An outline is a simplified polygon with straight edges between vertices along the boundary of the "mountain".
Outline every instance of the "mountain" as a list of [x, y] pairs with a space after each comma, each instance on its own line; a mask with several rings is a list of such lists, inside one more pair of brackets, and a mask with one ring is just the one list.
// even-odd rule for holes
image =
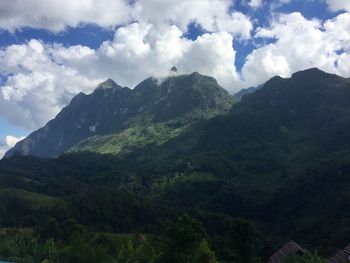
[[215, 79], [196, 73], [188, 75], [176, 76], [161, 80], [150, 78], [143, 81], [132, 90], [128, 88], [123, 88], [110, 79], [99, 85], [95, 91], [89, 95], [81, 93], [72, 99], [71, 103], [58, 114], [55, 119], [51, 120], [42, 128], [31, 134], [6, 153], [5, 157], [9, 157], [15, 154], [26, 155], [33, 155], [43, 157], [52, 157], [57, 156], [89, 137], [100, 135], [116, 134], [126, 129], [137, 126], [144, 127], [151, 124], [172, 121], [174, 125], [181, 126], [195, 120], [210, 117], [229, 109], [232, 104], [233, 99], [227, 92], [218, 85]]
[[[340, 154], [345, 161], [350, 153], [350, 136], [348, 132], [350, 125], [350, 84], [349, 80], [336, 75], [326, 73], [317, 69], [310, 69], [293, 74], [291, 78], [274, 77], [268, 81], [255, 93], [244, 96], [239, 103], [233, 104], [230, 111], [210, 118], [204, 118], [190, 125], [178, 126], [160, 124], [142, 127], [137, 126], [112, 135], [92, 137], [73, 147], [72, 152], [76, 153], [85, 152], [108, 154], [113, 154], [126, 160], [132, 160], [146, 178], [158, 178], [148, 181], [148, 188], [153, 189], [158, 187], [159, 182], [165, 182], [166, 187], [157, 193], [159, 199], [173, 204], [175, 198], [177, 205], [188, 207], [214, 207], [233, 216], [253, 216], [257, 212], [250, 209], [275, 198], [287, 184], [297, 184], [301, 180], [307, 180], [307, 173], [314, 174], [315, 167], [323, 166], [324, 160], [335, 160]], [[338, 189], [347, 188], [345, 184]], [[311, 180], [319, 180], [317, 176]], [[287, 193], [291, 190], [283, 190]], [[312, 198], [308, 197], [311, 203]]]
[[[301, 143], [313, 144], [314, 150], [316, 146], [319, 151], [326, 152], [345, 149], [349, 146], [350, 138], [348, 131], [350, 125], [350, 103], [350, 83], [348, 79], [335, 75], [326, 73], [315, 68], [293, 74], [291, 78], [274, 77], [265, 83], [262, 88], [252, 94], [244, 96], [241, 102], [233, 105], [229, 115], [218, 118], [208, 125], [203, 143], [210, 142], [208, 138], [214, 138], [215, 147], [224, 147], [228, 145], [241, 145], [247, 142], [256, 141], [264, 141], [278, 144], [282, 140], [294, 147]], [[222, 128], [216, 130], [218, 126]]]
[[[262, 88], [251, 94], [245, 95], [239, 103], [234, 104], [228, 113], [218, 115], [212, 118], [204, 119], [190, 126], [181, 126], [181, 132], [172, 129], [165, 133], [170, 135], [165, 140], [160, 136], [153, 136], [154, 140], [150, 140], [150, 136], [160, 130], [150, 129], [124, 130], [128, 132], [107, 137], [92, 138], [77, 145], [75, 150], [79, 152], [83, 150], [101, 153], [121, 153], [110, 145], [116, 145], [122, 148], [126, 146], [122, 143], [131, 134], [136, 134], [136, 138], [152, 142], [146, 145], [136, 140], [141, 147], [129, 149], [130, 154], [141, 156], [149, 161], [153, 158], [169, 159], [211, 152], [216, 152], [217, 156], [228, 155], [222, 157], [222, 160], [230, 160], [236, 156], [240, 158], [244, 155], [250, 162], [255, 159], [269, 163], [273, 163], [271, 170], [276, 171], [275, 166], [281, 167], [284, 162], [288, 164], [292, 159], [296, 162], [306, 162], [311, 159], [320, 158], [334, 152], [345, 150], [350, 147], [350, 136], [347, 131], [350, 127], [350, 103], [350, 83], [348, 79], [316, 69], [310, 69], [293, 74], [291, 78], [274, 77], [265, 83]], [[145, 157], [149, 152], [153, 152], [150, 158]], [[177, 136], [170, 136], [173, 132]]]
[[234, 98], [238, 101], [240, 101], [245, 95], [254, 93], [263, 86], [259, 86], [257, 87], [251, 87], [244, 89], [241, 90], [235, 94], [234, 93]]
[[121, 129], [124, 118], [124, 113], [125, 109], [124, 102], [130, 93], [130, 89], [121, 87], [111, 80], [107, 81], [99, 85], [93, 94], [87, 95], [80, 93], [72, 99], [71, 103], [58, 114], [55, 119], [51, 120], [42, 128], [34, 132], [27, 137], [6, 153], [5, 158], [14, 154], [27, 155], [34, 155], [43, 157], [56, 156], [60, 154], [73, 145], [86, 138], [95, 134], [102, 134], [117, 131]]

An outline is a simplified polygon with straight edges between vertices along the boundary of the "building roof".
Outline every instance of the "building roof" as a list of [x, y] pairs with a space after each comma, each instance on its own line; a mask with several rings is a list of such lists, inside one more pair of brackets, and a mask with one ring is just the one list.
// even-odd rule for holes
[[329, 263], [350, 263], [350, 243], [348, 246], [341, 250], [335, 255], [328, 260]]
[[294, 241], [290, 241], [286, 244], [271, 256], [268, 262], [271, 263], [284, 263], [286, 259], [289, 255], [296, 254], [304, 254], [305, 252], [306, 251], [295, 242]]

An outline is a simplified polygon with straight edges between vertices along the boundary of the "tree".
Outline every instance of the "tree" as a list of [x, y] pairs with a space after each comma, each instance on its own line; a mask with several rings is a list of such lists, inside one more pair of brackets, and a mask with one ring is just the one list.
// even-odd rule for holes
[[29, 236], [25, 236], [19, 235], [11, 245], [12, 254], [16, 255], [16, 257], [11, 257], [8, 259], [18, 262], [38, 263], [37, 262], [51, 263], [55, 262], [59, 255], [58, 249], [53, 239], [46, 240], [44, 243], [40, 243], [37, 238], [34, 238]]
[[59, 222], [55, 219], [49, 219], [44, 226], [37, 229], [37, 233], [39, 234], [41, 240], [46, 240], [52, 238], [56, 240], [68, 241], [71, 237], [71, 236], [75, 234], [79, 234], [83, 233], [84, 229], [80, 224], [78, 224], [76, 220], [72, 219], [68, 219], [62, 222]]
[[296, 255], [287, 256], [286, 263], [327, 263], [327, 260], [318, 255], [316, 252], [312, 253], [311, 252], [307, 252], [306, 254], [302, 256]]
[[231, 229], [231, 233], [233, 240], [234, 248], [236, 255], [236, 260], [241, 263], [251, 263], [253, 260], [255, 245], [257, 243], [258, 235], [257, 231], [254, 224], [247, 220], [243, 219], [236, 219]]
[[166, 230], [165, 238], [165, 248], [163, 252], [163, 258], [162, 262], [177, 263], [203, 263], [201, 262], [213, 263], [217, 262], [215, 255], [210, 249], [208, 245], [208, 237], [206, 231], [203, 226], [200, 222], [185, 214], [174, 221], [170, 224]]

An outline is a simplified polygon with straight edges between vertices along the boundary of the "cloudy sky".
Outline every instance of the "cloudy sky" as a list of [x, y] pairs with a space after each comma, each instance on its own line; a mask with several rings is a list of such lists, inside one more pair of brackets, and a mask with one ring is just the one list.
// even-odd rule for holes
[[73, 0], [0, 0], [0, 156], [21, 138], [43, 125], [60, 111], [74, 95], [81, 91], [89, 93], [101, 82], [108, 78], [114, 79], [118, 84], [132, 88], [139, 82], [149, 76], [165, 77], [172, 66], [176, 65], [180, 73], [198, 72], [216, 77], [221, 85], [233, 94], [243, 88], [261, 84], [274, 75], [287, 77], [296, 71], [312, 67], [317, 67], [346, 77], [350, 77], [350, 0]]

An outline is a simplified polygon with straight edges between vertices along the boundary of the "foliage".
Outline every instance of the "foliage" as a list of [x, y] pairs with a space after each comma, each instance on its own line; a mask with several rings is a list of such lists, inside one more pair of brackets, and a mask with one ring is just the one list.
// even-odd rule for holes
[[302, 256], [298, 255], [293, 255], [289, 256], [286, 260], [286, 263], [326, 263], [327, 261], [326, 259], [320, 256], [315, 252], [313, 253], [307, 252], [306, 254]]
[[249, 263], [253, 262], [253, 255], [254, 257], [256, 247], [255, 247], [258, 236], [257, 230], [255, 228], [254, 224], [246, 220], [241, 219], [236, 221], [232, 227], [231, 233], [233, 237], [233, 243], [236, 250], [236, 254], [237, 262], [244, 263]]
[[34, 238], [30, 236], [20, 236], [22, 235], [16, 237], [12, 243], [8, 244], [7, 253], [11, 255], [8, 259], [12, 261], [12, 260], [19, 263], [38, 263], [36, 262], [45, 263], [54, 263], [58, 256], [58, 250], [55, 242], [51, 239], [46, 240], [44, 243], [39, 243], [37, 238]]
[[172, 262], [176, 263], [185, 262], [191, 262], [196, 263], [205, 262], [212, 263], [217, 262], [214, 253], [209, 249], [207, 241], [208, 237], [206, 231], [201, 223], [196, 220], [185, 214], [170, 224], [166, 230], [165, 239], [166, 240], [163, 258], [162, 257], [163, 262]]

